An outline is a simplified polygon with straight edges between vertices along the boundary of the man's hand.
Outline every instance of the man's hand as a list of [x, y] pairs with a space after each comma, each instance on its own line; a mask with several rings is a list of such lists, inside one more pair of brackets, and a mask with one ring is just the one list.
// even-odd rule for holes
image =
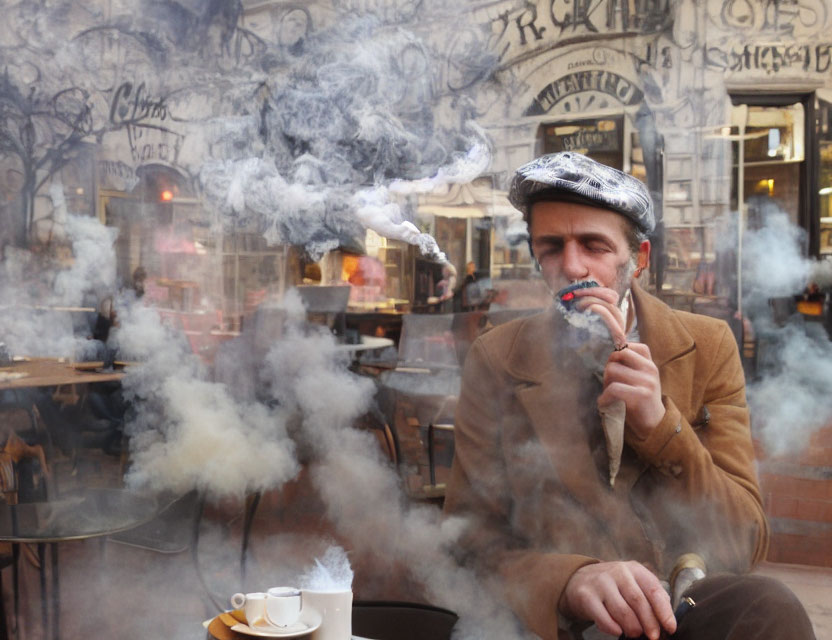
[[574, 294], [576, 298], [575, 308], [581, 311], [590, 311], [601, 317], [608, 329], [616, 347], [620, 347], [626, 344], [626, 319], [618, 306], [619, 296], [614, 290], [601, 286], [575, 290]]
[[602, 406], [616, 400], [623, 400], [626, 406], [626, 423], [639, 439], [645, 439], [664, 417], [665, 409], [661, 397], [661, 385], [658, 368], [651, 358], [649, 347], [642, 343], [629, 343], [626, 349], [612, 352], [605, 367], [603, 383], [604, 389], [598, 399], [598, 405]]
[[638, 438], [645, 439], [662, 419], [665, 411], [661, 398], [661, 387], [658, 369], [651, 359], [649, 347], [640, 343], [627, 343], [625, 325], [626, 321], [618, 306], [618, 295], [614, 290], [603, 287], [593, 287], [576, 291], [576, 308], [596, 313], [603, 319], [618, 350], [611, 353], [604, 372], [604, 391], [598, 399], [599, 407], [621, 399], [626, 404], [626, 422]]
[[623, 633], [632, 639], [644, 634], [652, 640], [658, 640], [662, 628], [672, 634], [676, 629], [676, 621], [671, 608], [670, 598], [654, 574], [638, 562], [623, 562], [619, 561], [586, 565], [574, 573], [567, 584], [560, 604], [561, 612], [569, 618], [594, 622], [600, 631], [616, 636]]

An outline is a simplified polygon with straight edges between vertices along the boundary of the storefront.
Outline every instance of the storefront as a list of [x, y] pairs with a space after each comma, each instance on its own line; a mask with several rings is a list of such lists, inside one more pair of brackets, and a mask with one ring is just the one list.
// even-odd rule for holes
[[820, 0], [794, 4], [714, 0], [704, 3], [626, 3], [610, 0], [590, 6], [580, 1], [562, 3], [543, 0], [491, 12], [492, 50], [499, 54], [501, 83], [516, 89], [503, 100], [492, 100], [486, 122], [498, 144], [494, 171], [508, 180], [514, 168], [543, 152], [575, 150], [640, 177], [651, 189], [661, 221], [655, 238], [649, 283], [672, 306], [729, 318], [742, 306], [742, 281], [736, 265], [742, 250], [742, 230], [760, 224], [761, 206], [768, 200], [806, 232], [805, 252], [812, 257], [830, 256], [829, 117], [831, 45], [825, 38], [831, 16], [828, 5]]

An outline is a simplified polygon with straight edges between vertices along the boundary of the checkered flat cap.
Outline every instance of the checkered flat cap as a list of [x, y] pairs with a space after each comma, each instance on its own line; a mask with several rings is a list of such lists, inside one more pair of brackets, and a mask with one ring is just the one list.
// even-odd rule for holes
[[511, 204], [523, 213], [527, 221], [532, 204], [544, 200], [556, 201], [560, 200], [576, 202], [614, 211], [628, 218], [643, 232], [649, 235], [655, 229], [655, 217], [652, 201], [645, 185], [635, 177], [595, 161], [584, 155], [572, 152], [560, 152], [542, 156], [520, 167], [513, 178], [508, 197]]

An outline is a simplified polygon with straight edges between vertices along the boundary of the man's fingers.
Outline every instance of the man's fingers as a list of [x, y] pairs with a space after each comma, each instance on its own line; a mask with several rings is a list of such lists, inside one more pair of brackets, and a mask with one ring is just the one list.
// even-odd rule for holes
[[[623, 630], [627, 637], [633, 638], [637, 638], [647, 630], [641, 621], [638, 614], [622, 592], [617, 589], [605, 599], [604, 603], [609, 614], [612, 618]], [[656, 639], [651, 636], [651, 640]], [[596, 625], [600, 627], [596, 621]]]
[[638, 584], [641, 591], [647, 599], [654, 615], [659, 624], [670, 634], [675, 633], [676, 629], [676, 622], [670, 601], [670, 597], [654, 575], [642, 567], [643, 571], [637, 569], [633, 571], [635, 579]]
[[637, 617], [638, 624], [645, 635], [652, 640], [657, 640], [660, 632], [660, 623], [655, 614], [652, 608], [651, 603], [643, 592], [640, 586], [633, 579], [631, 584], [622, 585], [621, 590], [623, 598]]
[[596, 599], [592, 603], [588, 605], [586, 610], [589, 618], [593, 621], [598, 629], [604, 633], [614, 636], [619, 636], [626, 631], [614, 620], [601, 600]]
[[604, 287], [591, 287], [574, 291], [575, 297], [579, 299], [587, 297], [593, 297], [601, 299], [609, 304], [618, 307], [619, 295], [615, 290]]
[[591, 301], [584, 305], [575, 305], [581, 310], [588, 310], [596, 314], [602, 318], [608, 329], [615, 344], [620, 346], [626, 343], [626, 337], [623, 317], [618, 310], [613, 307], [612, 309], [599, 302]]

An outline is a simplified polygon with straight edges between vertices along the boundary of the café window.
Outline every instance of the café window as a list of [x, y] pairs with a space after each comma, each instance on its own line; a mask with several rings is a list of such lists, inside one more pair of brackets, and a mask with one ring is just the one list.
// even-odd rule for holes
[[828, 260], [832, 258], [832, 103], [818, 98], [816, 102], [817, 124], [818, 162], [818, 188], [817, 192], [819, 201], [818, 218], [817, 256]]
[[623, 169], [624, 149], [624, 115], [614, 117], [591, 119], [545, 125], [543, 129], [543, 153], [551, 153], [565, 151], [574, 151], [588, 156], [599, 162], [617, 169]]
[[809, 230], [811, 223], [809, 212], [812, 208], [809, 180], [811, 172], [807, 164], [807, 145], [808, 99], [797, 96], [732, 96], [732, 110], [730, 138], [732, 142], [732, 169], [731, 210], [739, 210], [741, 203], [746, 226], [757, 227], [763, 222], [757, 218], [762, 210], [774, 205], [787, 214], [792, 223]]

